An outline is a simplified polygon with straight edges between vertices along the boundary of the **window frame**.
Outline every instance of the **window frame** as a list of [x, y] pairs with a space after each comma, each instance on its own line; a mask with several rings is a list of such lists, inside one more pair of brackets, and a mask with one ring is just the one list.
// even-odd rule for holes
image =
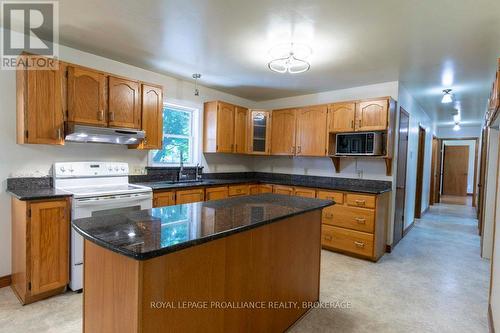
[[[195, 135], [198, 131], [198, 109], [178, 104], [164, 102], [162, 110], [162, 116], [166, 109], [173, 109], [179, 111], [188, 113], [190, 118], [190, 135], [186, 136], [187, 135], [169, 134], [163, 133], [163, 127], [162, 130], [162, 144], [166, 138], [187, 138], [189, 141], [189, 147], [190, 155], [187, 162], [183, 162], [185, 166], [195, 166], [198, 162], [198, 143]], [[153, 161], [153, 155], [159, 150], [155, 149], [156, 150], [150, 150], [148, 154], [148, 165], [155, 167], [166, 167], [179, 166], [181, 162], [161, 162], [161, 163]]]

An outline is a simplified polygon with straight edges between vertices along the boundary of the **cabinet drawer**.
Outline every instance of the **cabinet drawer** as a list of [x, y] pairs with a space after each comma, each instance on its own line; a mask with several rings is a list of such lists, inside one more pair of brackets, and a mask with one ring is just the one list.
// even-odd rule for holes
[[368, 195], [354, 194], [348, 194], [347, 193], [346, 198], [347, 205], [351, 206], [369, 208], [375, 208], [375, 196]]
[[239, 185], [237, 186], [230, 186], [229, 189], [229, 196], [237, 196], [248, 195], [249, 193], [249, 186], [247, 185]]
[[274, 185], [273, 188], [273, 193], [278, 194], [289, 195], [293, 195], [294, 191], [294, 188], [289, 186]]
[[336, 249], [353, 253], [369, 257], [372, 257], [373, 253], [373, 247], [374, 239], [373, 235], [365, 233], [327, 225], [322, 225], [322, 245]]
[[373, 233], [375, 222], [375, 215], [374, 210], [369, 209], [345, 206], [340, 206], [334, 205], [334, 206], [323, 209], [322, 223], [352, 229], [365, 232]]
[[294, 190], [295, 197], [296, 196], [297, 196], [309, 198], [316, 198], [316, 190], [313, 189], [296, 187]]
[[224, 199], [228, 197], [228, 187], [224, 186], [225, 187], [218, 187], [206, 188], [205, 193], [205, 197], [206, 201]]
[[259, 185], [255, 184], [253, 185], [249, 185], [249, 194], [251, 195], [255, 195], [260, 193], [260, 190]]
[[177, 191], [176, 194], [176, 204], [183, 204], [197, 202], [204, 201], [204, 194], [205, 190], [203, 189], [194, 189], [192, 190], [185, 190]]
[[273, 191], [273, 185], [264, 184], [262, 185], [263, 184], [259, 185], [259, 193], [272, 193]]
[[320, 199], [328, 200], [332, 200], [337, 204], [343, 204], [344, 200], [344, 194], [339, 192], [327, 191], [320, 190], [317, 194], [317, 198]]

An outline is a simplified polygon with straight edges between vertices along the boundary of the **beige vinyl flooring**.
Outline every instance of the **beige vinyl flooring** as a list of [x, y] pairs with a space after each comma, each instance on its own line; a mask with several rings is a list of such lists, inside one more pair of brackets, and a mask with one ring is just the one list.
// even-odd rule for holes
[[[489, 280], [489, 261], [480, 258], [479, 238], [477, 234], [473, 208], [464, 206], [441, 204], [432, 207], [390, 254], [386, 254], [377, 264], [326, 251], [322, 251], [321, 286], [320, 301], [327, 302], [331, 308], [317, 308], [312, 310], [290, 329], [291, 332], [454, 332], [488, 332], [487, 303]], [[0, 293], [0, 332], [72, 333], [81, 332], [82, 295], [71, 292], [26, 306], [21, 306], [10, 288], [1, 288]], [[333, 305], [345, 305], [336, 309]]]

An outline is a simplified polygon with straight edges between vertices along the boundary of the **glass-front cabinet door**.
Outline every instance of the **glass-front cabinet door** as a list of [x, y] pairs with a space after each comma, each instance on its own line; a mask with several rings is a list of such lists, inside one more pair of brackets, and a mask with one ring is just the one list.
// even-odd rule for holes
[[270, 153], [270, 122], [271, 120], [270, 115], [270, 111], [264, 110], [251, 110], [250, 123], [250, 129], [249, 133], [250, 137], [248, 151], [251, 154], [261, 154], [266, 155]]

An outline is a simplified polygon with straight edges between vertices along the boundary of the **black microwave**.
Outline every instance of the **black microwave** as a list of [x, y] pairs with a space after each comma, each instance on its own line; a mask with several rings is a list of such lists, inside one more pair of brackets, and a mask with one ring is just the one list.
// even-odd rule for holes
[[348, 133], [336, 134], [336, 155], [360, 155], [375, 156], [383, 154], [383, 137], [382, 133], [376, 132], [366, 132], [362, 133]]

